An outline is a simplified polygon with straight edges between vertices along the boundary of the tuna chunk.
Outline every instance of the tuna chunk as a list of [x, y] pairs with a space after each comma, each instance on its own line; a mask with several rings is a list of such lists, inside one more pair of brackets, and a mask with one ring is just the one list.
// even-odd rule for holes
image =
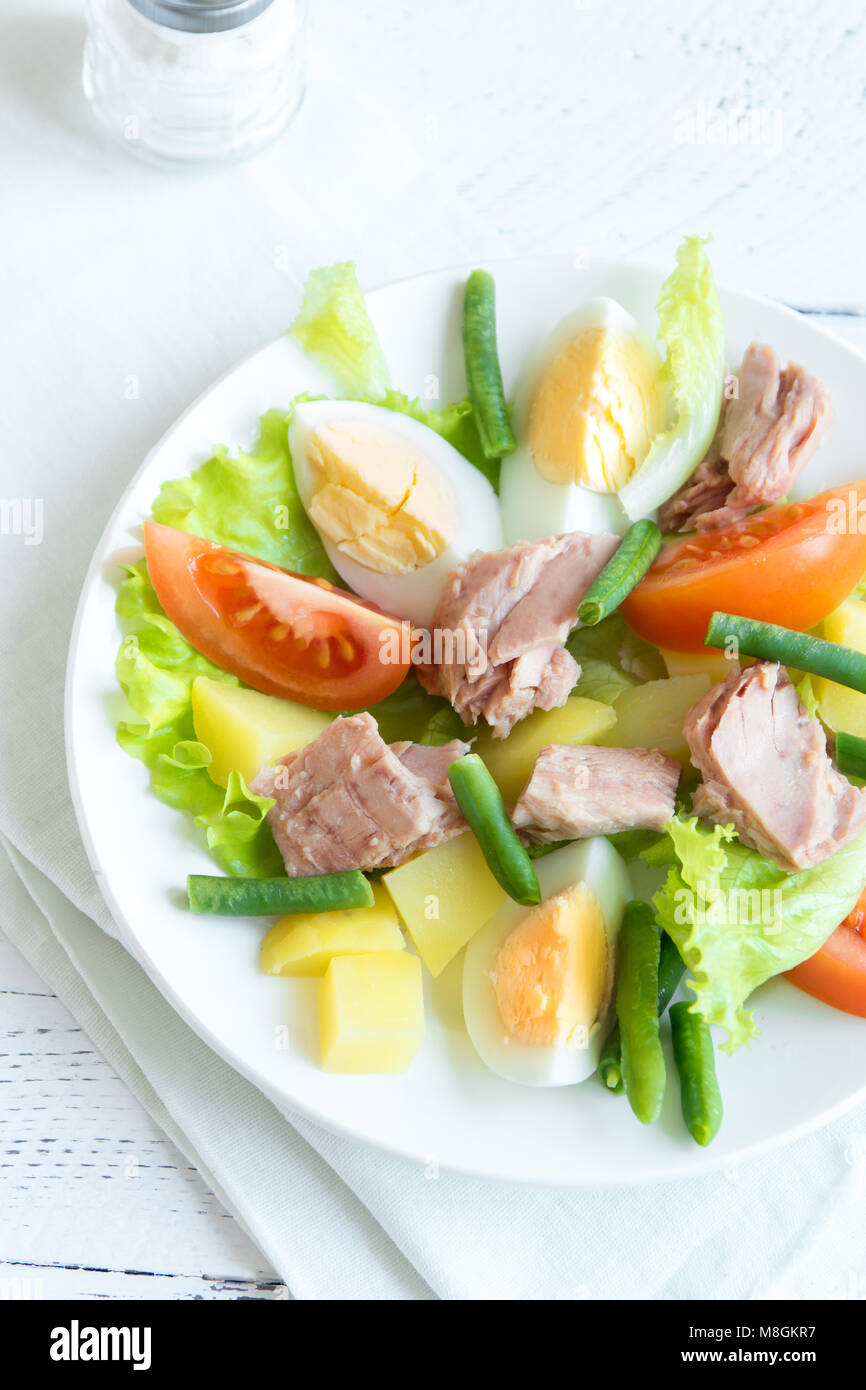
[[866, 824], [866, 794], [854, 788], [835, 768], [827, 754], [824, 730], [804, 709], [786, 671], [776, 663], [761, 662], [741, 672], [736, 666], [726, 681], [713, 687], [687, 714], [684, 731], [693, 762], [705, 779], [693, 797], [694, 812], [719, 824], [734, 824], [742, 841], [790, 871], [813, 867], [852, 840]]
[[368, 712], [334, 720], [312, 743], [260, 772], [251, 786], [259, 794], [276, 799], [267, 816], [290, 877], [397, 865], [420, 849], [429, 848], [467, 828], [448, 784], [447, 769], [451, 762], [468, 751], [468, 746], [456, 740], [442, 747], [428, 748], [404, 742], [389, 746], [380, 737], [374, 718]]
[[572, 534], [538, 541], [524, 541], [499, 552], [477, 553], [451, 574], [433, 617], [434, 640], [438, 637], [444, 659], [436, 665], [419, 667], [419, 677], [428, 690], [447, 697], [466, 725], [473, 725], [483, 716], [497, 737], [505, 737], [516, 723], [537, 707], [548, 710], [564, 704], [581, 670], [564, 648], [579, 602], [618, 546], [617, 536]]
[[659, 513], [659, 524], [662, 531], [668, 533], [698, 529], [707, 529], [707, 519], [717, 516], [724, 508], [733, 486], [726, 460], [718, 453], [718, 432], [709, 452], [687, 483], [662, 506]]
[[675, 812], [675, 795], [681, 772], [680, 764], [657, 750], [640, 748], [624, 749], [603, 747], [550, 745], [541, 750], [530, 778], [511, 815], [514, 826], [524, 832], [530, 841], [542, 843], [610, 834], [629, 829], [660, 830]]
[[740, 521], [757, 508], [777, 501], [785, 494], [820, 443], [833, 415], [828, 396], [818, 380], [802, 367], [790, 362], [784, 370], [771, 348], [755, 342], [747, 349], [739, 375], [739, 395], [725, 402], [720, 425], [710, 451], [691, 478], [660, 510], [660, 525], [664, 531], [710, 530]]

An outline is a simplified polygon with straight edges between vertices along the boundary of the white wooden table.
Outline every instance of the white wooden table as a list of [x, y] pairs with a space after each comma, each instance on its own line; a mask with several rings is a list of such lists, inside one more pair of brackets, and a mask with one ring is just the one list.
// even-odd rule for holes
[[[316, 141], [322, 92], [332, 110], [341, 93], [363, 87], [375, 122], [401, 130], [438, 208], [451, 204], [477, 257], [573, 248], [577, 256], [616, 255], [667, 263], [682, 233], [713, 231], [713, 260], [719, 279], [778, 298], [815, 315], [866, 352], [866, 181], [866, 34], [859, 0], [812, 3], [647, 3], [643, 0], [443, 1], [432, 7], [413, 0], [330, 0], [314, 6], [311, 94], [290, 140]], [[64, 1008], [0, 935], [0, 1296], [223, 1298], [281, 1296], [281, 1289], [255, 1249], [101, 1059]], [[4, 149], [5, 183], [45, 199], [50, 180], [62, 179], [67, 201], [56, 209], [60, 227], [97, 193], [93, 160], [74, 165], [75, 141], [89, 142], [92, 132], [75, 84], [83, 24], [75, 0], [6, 0], [0, 28], [0, 122], [12, 116], [16, 142]], [[407, 209], [388, 202], [385, 176], [365, 208], [349, 208], [342, 223], [325, 150], [319, 180], [297, 191], [311, 217], [321, 210], [319, 262], [355, 253], [366, 284], [413, 273], [448, 259], [450, 243], [441, 213], [420, 237], [399, 238]], [[197, 308], [183, 320], [188, 346], [172, 380], [137, 416], [123, 467], [130, 472], [143, 448], [216, 373], [284, 324], [285, 308], [270, 309], [274, 280], [251, 266], [245, 298], [235, 305], [234, 346], [214, 348], [207, 317]], [[121, 173], [107, 156], [98, 195], [106, 206], [105, 180], [118, 179], [136, 211], [122, 226], [132, 267], [151, 233], [147, 208], [170, 196], [158, 176]], [[147, 288], [172, 313], [192, 261], [192, 247], [180, 244], [173, 282]], [[195, 187], [204, 220], [236, 183], [252, 175], [241, 170]], [[257, 245], [291, 243], [292, 217], [275, 208], [272, 225], [256, 229]], [[0, 224], [0, 251], [13, 247], [19, 268], [29, 255]], [[394, 235], [382, 251], [376, 227], [387, 224]], [[241, 218], [232, 234], [254, 243]], [[98, 390], [98, 345], [94, 343], [93, 382]], [[295, 283], [307, 266], [291, 266]]]

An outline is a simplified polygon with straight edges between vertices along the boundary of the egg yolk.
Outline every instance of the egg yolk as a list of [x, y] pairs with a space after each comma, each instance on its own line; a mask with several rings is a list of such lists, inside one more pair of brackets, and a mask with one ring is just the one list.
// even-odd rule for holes
[[403, 437], [365, 421], [342, 421], [321, 425], [313, 431], [307, 451], [311, 482], [311, 500], [307, 511], [316, 528], [345, 554], [380, 574], [406, 574], [429, 563], [443, 551], [457, 533], [459, 520], [454, 492], [430, 459]]
[[538, 1047], [569, 1043], [586, 1046], [591, 1028], [605, 1008], [612, 983], [607, 933], [599, 901], [584, 883], [576, 883], [537, 906], [513, 930], [500, 948], [491, 977], [499, 1012], [508, 1037]]
[[578, 484], [598, 492], [615, 492], [627, 482], [647, 454], [651, 440], [664, 424], [662, 397], [654, 365], [640, 339], [599, 326], [586, 329], [563, 347], [550, 362], [532, 401], [528, 423], [529, 442], [536, 468], [545, 479], [556, 484]]

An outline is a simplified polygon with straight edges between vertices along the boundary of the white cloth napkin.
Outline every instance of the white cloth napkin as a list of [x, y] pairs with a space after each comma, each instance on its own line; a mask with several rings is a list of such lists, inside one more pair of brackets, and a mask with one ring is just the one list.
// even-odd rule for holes
[[[734, 1171], [686, 1183], [612, 1192], [533, 1190], [429, 1172], [344, 1140], [279, 1110], [205, 1047], [176, 1015], [120, 943], [84, 857], [67, 791], [62, 722], [64, 664], [75, 603], [90, 554], [114, 501], [148, 447], [190, 399], [233, 361], [285, 327], [308, 266], [355, 255], [366, 284], [440, 264], [501, 255], [511, 249], [492, 227], [476, 225], [425, 152], [424, 131], [406, 131], [385, 105], [314, 60], [308, 102], [286, 139], [253, 164], [197, 178], [180, 178], [133, 164], [96, 135], [76, 90], [81, 31], [71, 0], [47, 0], [45, 11], [64, 22], [40, 33], [41, 86], [0, 98], [6, 142], [26, 193], [0, 231], [8, 278], [0, 359], [2, 374], [0, 496], [44, 501], [44, 542], [28, 547], [22, 535], [0, 535], [0, 591], [5, 595], [0, 673], [0, 825], [7, 856], [0, 855], [0, 918], [7, 934], [63, 1000], [120, 1076], [196, 1166], [266, 1255], [295, 1297], [401, 1299], [800, 1296], [839, 1297], [866, 1290], [866, 1254], [854, 1238], [866, 1209], [866, 1107], [813, 1136]], [[33, 21], [29, 2], [6, 0], [20, 36]]]

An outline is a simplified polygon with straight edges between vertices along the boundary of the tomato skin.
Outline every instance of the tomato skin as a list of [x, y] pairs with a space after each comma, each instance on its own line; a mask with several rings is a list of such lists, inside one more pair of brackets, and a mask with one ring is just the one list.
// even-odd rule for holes
[[145, 548], [149, 574], [159, 600], [169, 619], [198, 651], [257, 690], [325, 710], [346, 710], [373, 704], [390, 694], [401, 684], [410, 666], [411, 626], [322, 580], [295, 574], [162, 524], [144, 522]]
[[[712, 612], [721, 610], [803, 631], [811, 629], [847, 597], [866, 571], [866, 522], [860, 534], [858, 506], [866, 510], [866, 479], [831, 490], [805, 502], [771, 507], [738, 524], [715, 531], [684, 536], [667, 542], [649, 571], [621, 605], [623, 616], [638, 634], [659, 647], [680, 651], [700, 651]], [[852, 516], [855, 524], [845, 527], [839, 516]]]
[[866, 888], [855, 907], [818, 952], [785, 975], [788, 979], [804, 992], [837, 1009], [856, 1016], [866, 1018], [866, 936], [862, 931], [866, 918]]

